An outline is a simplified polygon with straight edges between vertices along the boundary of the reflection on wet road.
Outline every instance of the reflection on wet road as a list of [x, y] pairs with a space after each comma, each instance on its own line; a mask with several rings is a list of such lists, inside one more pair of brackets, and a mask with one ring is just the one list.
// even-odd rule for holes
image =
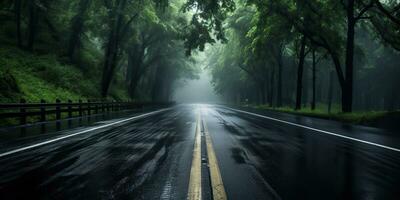
[[[165, 111], [93, 130], [21, 152], [14, 153], [0, 158], [0, 199], [187, 199], [190, 182], [196, 132], [202, 136], [198, 147], [201, 151], [201, 184], [204, 199], [212, 199], [212, 176], [207, 168], [216, 164], [222, 182], [217, 186], [225, 190], [227, 199], [400, 199], [400, 152], [299, 127], [218, 106], [194, 105], [181, 105]], [[273, 118], [346, 136], [398, 149], [400, 145], [398, 136], [378, 129], [351, 126], [320, 120], [273, 113], [259, 113]], [[29, 139], [29, 144], [43, 142], [41, 137]], [[207, 144], [213, 144], [212, 152], [207, 152]], [[200, 122], [197, 115], [201, 115], [202, 129], [197, 129]], [[0, 151], [2, 153], [9, 151], [9, 147]], [[209, 157], [215, 153], [215, 159]], [[209, 141], [204, 140], [207, 134]]]

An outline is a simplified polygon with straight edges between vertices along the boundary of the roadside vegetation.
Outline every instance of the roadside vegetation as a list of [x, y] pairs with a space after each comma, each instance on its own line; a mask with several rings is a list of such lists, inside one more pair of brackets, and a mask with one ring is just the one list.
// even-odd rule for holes
[[94, 99], [149, 101], [169, 101], [174, 87], [179, 79], [196, 79], [199, 71], [192, 56], [199, 50], [203, 50], [206, 43], [223, 39], [222, 23], [225, 13], [234, 9], [233, 2], [211, 5], [203, 1], [187, 1], [181, 0], [165, 1], [147, 0], [141, 1], [119, 0], [106, 1], [94, 0], [12, 0], [0, 1], [0, 102], [18, 102], [21, 97], [30, 102], [44, 100], [52, 103], [57, 98], [61, 100]]
[[391, 118], [400, 116], [400, 110], [394, 111], [360, 111], [349, 113], [344, 113], [340, 111], [340, 106], [337, 106], [330, 112], [327, 111], [327, 107], [321, 105], [322, 107], [314, 109], [309, 108], [305, 108], [300, 110], [295, 110], [290, 107], [271, 107], [267, 105], [242, 105], [245, 107], [249, 107], [257, 109], [281, 112], [311, 117], [314, 117], [324, 119], [334, 120], [347, 123], [363, 125], [375, 125], [378, 121], [385, 120], [387, 118]]
[[[26, 99], [31, 102], [40, 102], [41, 98], [49, 102], [54, 102], [57, 98], [63, 101], [71, 100], [76, 101], [80, 99], [83, 100], [99, 98], [98, 80], [95, 79], [101, 73], [96, 68], [90, 69], [86, 72], [79, 70], [76, 66], [69, 64], [64, 64], [59, 61], [57, 55], [52, 54], [36, 55], [11, 46], [5, 47], [0, 47], [0, 74], [1, 90], [0, 97], [2, 102], [19, 102], [20, 99]], [[121, 84], [122, 80], [116, 79], [110, 94], [111, 99], [125, 100], [129, 98], [125, 87]], [[87, 74], [97, 74], [97, 76], [88, 76]]]
[[209, 65], [215, 89], [227, 102], [237, 105], [254, 105], [259, 108], [332, 119], [349, 122], [362, 123], [368, 121], [374, 121], [397, 112], [400, 108], [400, 95], [398, 91], [400, 70], [400, 3], [394, 0], [383, 1], [375, 0], [328, 0], [324, 1], [314, 0], [283, 1], [273, 0], [249, 1], [237, 0], [235, 10], [226, 20], [227, 43], [209, 47]]

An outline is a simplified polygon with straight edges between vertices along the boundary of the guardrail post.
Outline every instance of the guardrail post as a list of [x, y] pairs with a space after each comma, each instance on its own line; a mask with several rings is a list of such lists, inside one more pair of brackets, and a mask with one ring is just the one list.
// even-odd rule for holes
[[60, 105], [61, 101], [58, 99], [56, 99], [56, 120], [60, 120], [61, 118], [61, 110]]
[[98, 102], [95, 102], [95, 114], [98, 114]]
[[108, 113], [110, 111], [110, 107], [109, 102], [106, 102], [106, 109]]
[[82, 101], [80, 98], [78, 102], [79, 103], [78, 106], [79, 117], [82, 117]]
[[68, 118], [72, 118], [72, 107], [71, 103], [72, 105], [72, 100], [68, 100], [68, 105], [69, 103], [68, 108]]
[[46, 121], [46, 112], [45, 103], [46, 103], [44, 99], [41, 99], [40, 115], [40, 121], [42, 122]]
[[87, 100], [87, 114], [90, 115], [91, 115], [91, 109], [90, 104], [90, 100]]
[[22, 125], [26, 124], [26, 108], [24, 106], [26, 102], [26, 100], [24, 99], [20, 99], [21, 106], [20, 109], [20, 124]]

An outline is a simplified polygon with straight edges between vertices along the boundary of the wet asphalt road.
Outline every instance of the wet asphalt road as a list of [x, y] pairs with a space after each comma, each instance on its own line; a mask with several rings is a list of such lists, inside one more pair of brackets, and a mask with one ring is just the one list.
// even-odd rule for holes
[[[94, 130], [5, 156], [0, 156], [0, 199], [186, 199], [187, 197], [193, 153], [197, 114], [201, 112], [201, 118], [206, 125], [214, 148], [227, 198], [233, 199], [400, 199], [400, 151], [400, 142], [398, 133], [391, 133], [378, 129], [356, 126], [351, 126], [335, 122], [263, 111], [262, 115], [317, 129], [313, 130], [236, 111], [220, 106], [192, 105], [181, 105], [153, 115], [131, 120]], [[52, 137], [31, 138], [24, 144], [18, 141], [18, 148], [42, 142]], [[349, 139], [323, 133], [317, 130], [327, 131], [354, 139]], [[54, 138], [74, 133], [74, 131], [67, 131], [55, 134]], [[203, 191], [203, 199], [211, 199], [210, 191]], [[93, 125], [93, 127], [109, 124], [122, 119]], [[202, 181], [203, 190], [210, 189], [206, 181]], [[10, 151], [10, 147], [6, 146], [0, 153]], [[209, 180], [207, 176], [201, 178]]]

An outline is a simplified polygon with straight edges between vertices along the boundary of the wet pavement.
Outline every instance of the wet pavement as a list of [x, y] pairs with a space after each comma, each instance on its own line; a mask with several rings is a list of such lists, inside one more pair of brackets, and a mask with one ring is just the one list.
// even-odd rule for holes
[[[286, 114], [248, 110], [262, 115], [316, 129], [313, 130], [233, 110], [223, 106], [191, 105], [180, 105], [164, 111], [114, 124], [132, 116], [126, 116], [93, 124], [89, 126], [27, 138], [1, 138], [0, 154], [78, 132], [84, 133], [0, 157], [0, 199], [187, 199], [195, 136], [197, 114], [201, 113], [202, 123], [206, 124], [215, 152], [227, 199], [400, 199], [400, 152], [395, 150], [400, 148], [399, 134], [378, 129], [359, 126], [352, 126], [331, 121], [301, 117]], [[209, 177], [202, 161], [203, 199], [212, 199]], [[326, 131], [352, 138], [350, 139], [327, 134], [318, 130]], [[205, 145], [202, 138], [202, 152]], [[108, 124], [113, 125], [97, 128]]]

